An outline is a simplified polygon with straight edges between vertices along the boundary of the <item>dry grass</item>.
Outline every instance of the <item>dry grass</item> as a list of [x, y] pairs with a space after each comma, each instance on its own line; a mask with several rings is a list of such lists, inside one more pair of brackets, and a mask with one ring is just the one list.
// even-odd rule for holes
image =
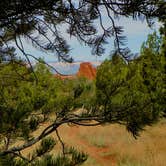
[[[151, 127], [147, 127], [145, 131], [142, 132], [140, 137], [136, 140], [126, 131], [125, 127], [117, 125], [102, 126], [92, 127], [76, 127], [78, 126], [70, 127], [67, 125], [61, 126], [59, 129], [60, 134], [67, 146], [74, 146], [80, 150], [83, 150], [84, 152], [89, 154], [89, 159], [85, 162], [84, 166], [112, 166], [110, 165], [117, 166], [165, 166], [166, 146], [166, 120]], [[57, 150], [59, 152], [60, 148], [60, 144], [58, 144], [53, 151], [54, 154], [57, 154]], [[33, 133], [37, 136], [47, 124], [46, 125], [40, 127], [37, 132]], [[33, 148], [28, 148], [23, 151], [23, 154], [28, 154]], [[56, 140], [57, 138], [55, 132], [51, 134]]]
[[[96, 129], [88, 129], [88, 133], [86, 128], [82, 128], [81, 132], [82, 138], [86, 138], [89, 143], [91, 142], [91, 137], [95, 137], [96, 139], [95, 144], [102, 144], [101, 143], [100, 139], [101, 140], [108, 146], [110, 150], [106, 152], [101, 154], [101, 156], [105, 156], [114, 155], [119, 166], [165, 166], [166, 164], [165, 160], [166, 152], [166, 122], [162, 122], [152, 127], [147, 127], [145, 131], [141, 133], [141, 136], [136, 140], [128, 133], [127, 132], [124, 127], [117, 125], [108, 126], [102, 127], [96, 127]], [[98, 140], [100, 141], [97, 143], [97, 139]], [[87, 132], [88, 134], [90, 136], [87, 136]]]

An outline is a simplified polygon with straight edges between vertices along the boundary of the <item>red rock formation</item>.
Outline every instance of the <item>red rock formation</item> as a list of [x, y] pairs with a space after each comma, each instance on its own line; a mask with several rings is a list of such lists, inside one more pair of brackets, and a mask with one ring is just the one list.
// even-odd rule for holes
[[63, 75], [57, 74], [54, 76], [63, 80], [68, 79], [72, 79], [76, 78], [76, 75]]
[[77, 75], [62, 75], [56, 74], [55, 76], [59, 78], [64, 80], [65, 79], [73, 79], [77, 77], [84, 77], [88, 79], [92, 79], [91, 80], [95, 79], [96, 75], [96, 68], [94, 67], [93, 66], [90, 62], [82, 62], [80, 65], [79, 71], [75, 74]]
[[92, 79], [91, 80], [95, 78], [96, 76], [96, 68], [92, 66], [93, 65], [89, 62], [84, 62], [80, 64], [80, 66], [79, 70], [76, 75], [79, 77], [84, 77], [88, 79]]

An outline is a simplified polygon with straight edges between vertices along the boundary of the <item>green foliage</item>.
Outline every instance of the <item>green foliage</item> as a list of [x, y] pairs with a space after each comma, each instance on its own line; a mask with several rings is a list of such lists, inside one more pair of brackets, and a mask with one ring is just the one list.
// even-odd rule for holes
[[72, 155], [71, 164], [68, 165], [80, 165], [85, 161], [86, 161], [88, 156], [86, 156], [88, 155], [82, 152], [78, 152], [75, 148], [71, 147], [71, 149], [70, 147], [68, 153]]
[[150, 49], [154, 54], [159, 54], [160, 48], [161, 48], [161, 44], [162, 40], [161, 41], [161, 36], [159, 36], [158, 37], [157, 32], [152, 33], [154, 34], [150, 34], [149, 33], [148, 38], [146, 42], [143, 42], [141, 49], [141, 54], [144, 54], [146, 49]]
[[42, 159], [38, 160], [31, 165], [33, 166], [48, 166], [46, 165], [53, 166], [76, 166], [81, 165], [85, 160], [86, 162], [87, 156], [87, 155], [81, 152], [79, 152], [73, 148], [71, 148], [73, 147], [69, 148], [67, 154], [64, 156], [60, 155], [56, 156], [50, 155], [49, 154], [44, 156]]
[[66, 152], [65, 156], [60, 154], [56, 155], [50, 154], [49, 152], [54, 148], [55, 144], [56, 144], [54, 139], [50, 137], [43, 139], [40, 144], [33, 153], [28, 155], [30, 157], [26, 158], [21, 158], [10, 155], [7, 155], [0, 158], [0, 166], [41, 166], [76, 166], [80, 165], [85, 161], [87, 160], [87, 156], [85, 153], [81, 152], [79, 152], [75, 149], [73, 147], [66, 149]]
[[0, 76], [1, 82], [0, 86], [1, 90], [0, 94], [0, 100], [1, 104], [0, 109], [0, 115], [1, 113], [0, 121], [1, 129], [0, 134], [9, 135], [10, 135], [11, 132], [14, 136], [16, 133], [21, 136], [26, 135], [25, 133], [25, 129], [28, 126], [24, 119], [26, 119], [33, 108], [32, 104], [30, 103], [33, 103], [32, 95], [32, 91], [28, 82], [27, 84], [23, 83], [22, 78], [18, 78], [17, 72], [18, 73], [24, 75], [27, 71], [28, 70], [24, 67], [19, 66], [15, 65], [15, 66], [9, 64], [9, 65], [4, 66], [0, 71]]
[[[154, 75], [151, 79], [155, 80], [154, 89], [156, 85], [157, 86], [160, 87], [160, 95], [161, 95], [158, 99], [158, 101], [160, 104], [164, 113], [164, 116], [166, 116], [165, 102], [166, 98], [166, 85], [164, 84], [166, 76], [166, 72], [165, 74], [166, 68], [166, 58], [165, 53], [166, 47], [164, 46], [165, 40], [165, 36], [161, 34], [159, 38], [156, 33], [155, 31], [154, 33], [149, 35], [146, 43], [152, 43], [151, 40], [153, 41], [153, 45], [148, 44], [150, 45], [148, 47], [144, 47], [143, 50], [142, 55], [146, 56], [151, 55], [151, 58], [153, 58], [153, 61], [151, 65], [151, 68], [149, 68], [149, 72], [147, 72], [148, 77], [149, 76], [152, 76], [152, 72], [151, 74], [152, 71]], [[153, 49], [155, 48], [158, 47], [158, 52], [157, 52]], [[155, 39], [159, 39], [159, 41], [157, 40]], [[158, 69], [160, 70], [155, 70]], [[149, 62], [150, 64], [150, 61]], [[157, 77], [158, 76], [160, 77]]]
[[[116, 24], [116, 19], [120, 17], [131, 18], [134, 20], [147, 20], [150, 26], [153, 19], [158, 18], [163, 19], [166, 14], [165, 0], [136, 0], [128, 1], [130, 0], [110, 1], [103, 2], [99, 0], [95, 1], [91, 0], [79, 0], [79, 3], [69, 0], [64, 1], [58, 0], [54, 1], [46, 0], [31, 0], [30, 2], [25, 0], [17, 0], [17, 4], [14, 0], [7, 0], [0, 2], [0, 43], [3, 43], [5, 48], [2, 49], [2, 52], [8, 53], [10, 49], [6, 45], [8, 41], [13, 39], [17, 46], [24, 56], [26, 55], [26, 51], [21, 48], [22, 37], [24, 37], [35, 47], [43, 51], [47, 51], [54, 52], [58, 57], [61, 60], [72, 62], [74, 60], [69, 55], [70, 48], [65, 39], [65, 36], [62, 29], [58, 27], [62, 26], [69, 35], [76, 37], [76, 39], [92, 48], [92, 54], [97, 55], [102, 55], [105, 50], [104, 46], [112, 36], [114, 39], [113, 43], [115, 47], [114, 51], [118, 51], [122, 56], [127, 58], [129, 52], [127, 48], [124, 48], [125, 41], [125, 36], [123, 36], [123, 27]], [[102, 23], [104, 19], [108, 20], [108, 26]], [[102, 13], [103, 8], [106, 11], [104, 16]]]
[[[140, 57], [128, 63], [128, 64], [122, 59], [115, 54], [111, 61], [105, 61], [98, 69], [96, 81], [97, 95], [97, 99], [99, 106], [100, 111], [105, 115], [108, 122], [118, 122], [121, 124], [125, 124], [128, 130], [135, 136], [137, 136], [139, 131], [142, 130], [145, 125], [150, 125], [156, 121], [165, 111], [165, 106], [164, 102], [165, 90], [164, 77], [165, 77], [161, 63], [160, 59], [162, 55], [160, 53], [160, 43], [158, 43], [158, 38], [155, 32], [153, 35], [149, 35], [147, 42], [143, 45]], [[151, 43], [153, 47], [151, 49]]]
[[[42, 139], [40, 146], [26, 157], [22, 156], [20, 151], [15, 151], [7, 152], [13, 145], [17, 141], [22, 140], [26, 143], [31, 143], [36, 139], [32, 137], [32, 131], [37, 130], [40, 124], [44, 122], [54, 122], [52, 126], [56, 127], [56, 120], [62, 120], [73, 117], [81, 118], [84, 117], [100, 117], [104, 119], [101, 123], [121, 123], [126, 125], [128, 130], [132, 132], [134, 136], [138, 135], [138, 131], [142, 129], [146, 124], [151, 124], [157, 120], [159, 116], [165, 113], [165, 87], [164, 83], [165, 75], [165, 55], [166, 51], [165, 46], [165, 0], [156, 1], [142, 0], [134, 0], [130, 2], [126, 0], [121, 3], [117, 2], [101, 3], [101, 1], [85, 1], [81, 0], [76, 5], [74, 1], [65, 1], [35, 0], [30, 3], [26, 0], [17, 0], [17, 2], [7, 0], [0, 3], [0, 128], [0, 153], [5, 151], [6, 153], [0, 156], [0, 166], [23, 166], [27, 165], [31, 166], [62, 165], [79, 165], [87, 159], [87, 155], [83, 153], [78, 152], [73, 148], [67, 150], [67, 154], [63, 155], [53, 156], [50, 152], [55, 145], [55, 141], [51, 138]], [[160, 21], [164, 22], [164, 26], [160, 30], [162, 35], [159, 39], [156, 34], [148, 36], [148, 41], [143, 44], [140, 57], [127, 64], [118, 56], [114, 56], [112, 60], [104, 62], [99, 68], [97, 75], [96, 86], [93, 81], [89, 81], [84, 79], [68, 80], [64, 81], [53, 77], [46, 65], [38, 64], [34, 67], [34, 74], [23, 62], [18, 60], [15, 55], [15, 48], [7, 46], [10, 40], [14, 40], [17, 47], [27, 59], [31, 55], [27, 55], [22, 44], [22, 36], [30, 41], [32, 45], [41, 50], [55, 52], [58, 56], [59, 60], [72, 61], [72, 59], [69, 55], [70, 48], [61, 34], [58, 25], [69, 24], [67, 31], [71, 36], [75, 36], [79, 41], [84, 43], [92, 48], [92, 54], [99, 55], [104, 53], [104, 45], [110, 37], [115, 37], [114, 43], [115, 51], [120, 53], [125, 58], [130, 54], [128, 50], [124, 48], [124, 36], [122, 36], [123, 28], [115, 24], [112, 15], [119, 16], [131, 17], [134, 19], [138, 19], [146, 18], [150, 22], [151, 18], [158, 17]], [[101, 9], [107, 11], [106, 17], [110, 22], [110, 27], [104, 27], [102, 20], [103, 17]], [[87, 112], [78, 116], [72, 114], [79, 107], [87, 108]], [[104, 33], [98, 33], [101, 28]], [[78, 118], [75, 123], [80, 123]], [[99, 22], [98, 26], [93, 24]], [[53, 127], [50, 131], [55, 131]], [[162, 47], [160, 44], [162, 38]], [[52, 38], [48, 38], [51, 34]], [[8, 58], [8, 63], [5, 62]]]
[[24, 137], [28, 139], [31, 136], [29, 135], [31, 131], [37, 128], [37, 125], [43, 121], [45, 116], [49, 114], [51, 111], [55, 111], [54, 107], [55, 99], [56, 101], [57, 87], [59, 86], [59, 82], [54, 79], [49, 71], [45, 66], [38, 64], [35, 69], [36, 73], [38, 77], [38, 82], [37, 86], [33, 74], [29, 74], [26, 66], [22, 62], [18, 64], [3, 64], [3, 68], [1, 68], [0, 73], [0, 78], [1, 82], [0, 87], [1, 91], [0, 92], [0, 123], [1, 127], [0, 134], [5, 137], [10, 137], [11, 140], [18, 137]]
[[95, 98], [96, 100], [95, 95], [96, 95], [95, 90], [95, 84], [93, 80], [88, 80], [84, 78], [78, 78], [78, 80], [73, 84], [75, 84], [73, 89], [74, 95], [74, 106], [77, 108], [83, 107], [87, 109], [88, 110], [92, 108], [93, 106], [94, 108], [95, 102]]
[[43, 139], [41, 143], [41, 146], [40, 147], [36, 149], [36, 154], [37, 156], [41, 156], [47, 152], [48, 152], [53, 149], [53, 148], [55, 144], [55, 143], [54, 139], [50, 138], [46, 138], [48, 139]]
[[[34, 69], [35, 73], [37, 77], [37, 84], [35, 77], [33, 73], [29, 73], [29, 69], [25, 66], [23, 62], [19, 62], [18, 64], [10, 64], [12, 63], [4, 64], [0, 64], [4, 66], [0, 70], [0, 76], [1, 82], [0, 87], [1, 89], [0, 94], [0, 123], [1, 127], [0, 134], [0, 147], [1, 151], [6, 150], [11, 147], [13, 142], [18, 141], [22, 139], [28, 141], [35, 139], [31, 135], [32, 131], [36, 131], [41, 123], [51, 120], [55, 120], [57, 116], [63, 118], [69, 114], [74, 109], [82, 106], [84, 102], [84, 98], [88, 98], [85, 96], [91, 93], [90, 89], [91, 83], [84, 79], [73, 80], [66, 80], [64, 81], [54, 77], [46, 66], [42, 64], [37, 64]], [[68, 154], [65, 158], [63, 155], [57, 156], [53, 156], [48, 153], [54, 148], [55, 141], [50, 138], [46, 139], [42, 140], [40, 145], [34, 152], [30, 153], [28, 158], [23, 158], [19, 156], [18, 152], [11, 154], [3, 156], [0, 160], [0, 165], [11, 165], [15, 166], [34, 165], [54, 165], [58, 164], [63, 165], [75, 165], [84, 162], [86, 159], [85, 155], [76, 151], [73, 149], [68, 150]], [[80, 93], [76, 95], [76, 88], [78, 91], [78, 87], [83, 87]], [[54, 113], [53, 118], [49, 115]], [[10, 162], [6, 161], [10, 160]]]
[[[138, 58], [127, 63], [117, 54], [112, 57], [112, 60], [107, 60], [98, 67], [96, 81], [87, 80], [84, 78], [79, 78], [72, 80], [62, 80], [53, 76], [45, 65], [39, 63], [34, 68], [35, 75], [23, 62], [17, 60], [9, 63], [0, 63], [0, 124], [1, 128], [0, 133], [0, 151], [7, 151], [17, 141], [22, 140], [28, 143], [36, 139], [31, 136], [32, 132], [37, 130], [40, 124], [44, 122], [53, 123], [50, 128], [45, 129], [49, 132], [55, 131], [56, 127], [60, 125], [62, 121], [69, 124], [71, 119], [76, 118], [75, 123], [80, 125], [87, 124], [87, 119], [82, 122], [81, 118], [89, 118], [94, 117], [100, 119], [97, 121], [103, 124], [108, 123], [119, 123], [125, 125], [127, 129], [136, 137], [139, 133], [146, 125], [150, 125], [157, 121], [160, 117], [166, 116], [165, 103], [166, 90], [165, 83], [165, 60], [164, 49], [162, 45], [165, 41], [163, 37], [158, 37], [155, 33], [148, 36], [147, 41], [142, 45], [141, 54]], [[81, 152], [77, 152], [74, 148], [65, 149], [65, 155], [60, 154], [56, 157], [50, 153], [56, 144], [55, 140], [51, 138], [47, 138], [42, 140], [40, 145], [26, 158], [17, 151], [3, 154], [0, 160], [0, 166], [5, 165], [22, 166], [27, 165], [31, 166], [46, 165], [78, 165], [82, 163], [87, 159], [87, 155]], [[86, 111], [79, 114], [75, 114], [78, 108], [84, 108]]]

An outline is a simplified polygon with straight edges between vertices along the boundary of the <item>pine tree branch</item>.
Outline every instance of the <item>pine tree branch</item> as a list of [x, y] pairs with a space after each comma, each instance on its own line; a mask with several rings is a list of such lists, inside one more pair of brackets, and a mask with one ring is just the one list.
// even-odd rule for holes
[[59, 134], [58, 129], [54, 130], [56, 131], [56, 134], [60, 143], [62, 147], [62, 151], [64, 158], [65, 156], [65, 145], [61, 138], [61, 136]]
[[[90, 117], [76, 117], [70, 118], [70, 116], [67, 120], [67, 118], [63, 119], [58, 119], [53, 123], [44, 129], [40, 135], [32, 140], [31, 140], [27, 142], [22, 145], [15, 147], [9, 148], [8, 150], [0, 152], [0, 156], [2, 156], [12, 153], [20, 151], [25, 149], [33, 145], [41, 140], [48, 135], [55, 131], [56, 131], [57, 128], [63, 124], [70, 123], [78, 123], [84, 121], [99, 121], [105, 123], [105, 118], [101, 118], [96, 116], [92, 116]], [[93, 126], [93, 124], [89, 124], [89, 126]], [[100, 122], [98, 125], [101, 124]]]

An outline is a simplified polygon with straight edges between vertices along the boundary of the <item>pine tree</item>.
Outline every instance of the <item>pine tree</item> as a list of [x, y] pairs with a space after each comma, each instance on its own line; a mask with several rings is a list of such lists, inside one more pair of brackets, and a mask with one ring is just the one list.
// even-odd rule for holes
[[[150, 125], [159, 120], [165, 112], [165, 87], [164, 83], [165, 75], [165, 25], [161, 30], [161, 38], [158, 38], [156, 34], [149, 36], [148, 40], [142, 47], [141, 56], [127, 63], [126, 60], [131, 52], [123, 46], [124, 43], [123, 28], [115, 24], [113, 15], [117, 18], [121, 16], [130, 17], [134, 19], [147, 19], [150, 25], [153, 18], [158, 18], [165, 23], [165, 1], [147, 0], [137, 0], [107, 1], [101, 0], [93, 1], [82, 0], [77, 3], [70, 0], [64, 1], [56, 0], [7, 0], [0, 3], [0, 105], [0, 165], [6, 166], [11, 165], [17, 166], [26, 165], [77, 165], [81, 164], [87, 159], [87, 155], [77, 151], [73, 148], [66, 148], [58, 132], [58, 127], [64, 124], [71, 124], [87, 126], [93, 126], [103, 124], [107, 124], [118, 123], [126, 126], [127, 130], [131, 132], [135, 138], [146, 125]], [[58, 29], [58, 25], [67, 25], [67, 29], [69, 34], [76, 37], [79, 41], [91, 47], [93, 54], [102, 55], [104, 51], [104, 44], [106, 44], [109, 37], [114, 37], [115, 53], [111, 61], [104, 62], [98, 69], [96, 83], [81, 79], [72, 81], [72, 80], [63, 81], [57, 78], [53, 78], [48, 68], [44, 64], [39, 64], [33, 67], [29, 60], [29, 56], [36, 58], [32, 55], [27, 54], [22, 44], [22, 37], [27, 38], [36, 47], [44, 51], [51, 51], [56, 53], [60, 60], [72, 62], [72, 58], [69, 55], [70, 48]], [[55, 130], [58, 140], [62, 146], [62, 153], [58, 156], [54, 156], [49, 153], [56, 145], [56, 141], [47, 136]], [[17, 59], [15, 55], [15, 48], [9, 47], [8, 42], [13, 40], [21, 52], [27, 59], [29, 66], [28, 68], [26, 63]], [[35, 137], [31, 136], [32, 132], [37, 130], [39, 125], [44, 122], [49, 122], [49, 124], [40, 134]], [[22, 155], [21, 151], [39, 142], [39, 146], [27, 156]], [[110, 22], [110, 28], [104, 27], [102, 13], [103, 7]], [[78, 114], [74, 113], [75, 109], [84, 107], [88, 111]], [[20, 139], [24, 140], [23, 144], [16, 146], [12, 144]], [[3, 62], [6, 56], [10, 58], [7, 64]], [[53, 36], [53, 39], [47, 38], [50, 31]], [[97, 30], [101, 28], [104, 33], [98, 34]], [[99, 22], [98, 26], [93, 25], [97, 19]], [[50, 114], [54, 114], [53, 119], [50, 120]], [[44, 38], [44, 42], [40, 40]]]
[[[92, 54], [97, 55], [102, 55], [104, 52], [104, 44], [108, 43], [109, 38], [113, 38], [115, 47], [114, 52], [118, 52], [122, 57], [127, 59], [129, 50], [124, 46], [126, 39], [123, 35], [123, 28], [115, 24], [115, 19], [123, 16], [127, 18], [131, 17], [135, 20], [139, 19], [144, 20], [146, 19], [149, 25], [153, 24], [153, 19], [165, 17], [166, 6], [164, 0], [130, 0], [109, 1], [101, 0], [81, 0], [77, 1], [67, 0], [65, 1], [59, 0], [11, 0], [0, 1], [0, 37], [3, 42], [6, 36], [10, 39], [14, 40], [18, 48], [26, 58], [33, 55], [26, 54], [26, 50], [22, 47], [22, 37], [26, 38], [29, 41], [37, 48], [44, 51], [50, 51], [56, 53], [59, 59], [71, 62], [73, 59], [69, 55], [70, 48], [58, 26], [66, 27], [66, 31], [72, 36], [76, 37], [80, 42], [92, 47]], [[109, 27], [104, 26], [104, 17], [107, 17]], [[50, 34], [53, 35], [51, 39], [49, 38]], [[103, 16], [103, 11], [105, 12], [105, 16]]]
[[[87, 155], [83, 152], [79, 152], [73, 148], [67, 147], [62, 147], [63, 152], [56, 156], [49, 153], [56, 145], [57, 141], [52, 138], [46, 136], [56, 130], [57, 136], [61, 141], [58, 132], [57, 128], [62, 124], [76, 121], [81, 120], [81, 117], [75, 117], [71, 111], [73, 111], [74, 107], [78, 107], [74, 104], [74, 90], [77, 85], [76, 85], [74, 81], [66, 83], [59, 79], [53, 77], [49, 70], [45, 65], [41, 64], [37, 64], [34, 69], [36, 75], [38, 80], [37, 85], [34, 75], [29, 70], [23, 62], [16, 63], [16, 61], [6, 64], [3, 63], [3, 67], [0, 71], [0, 82], [1, 80], [0, 89], [0, 124], [1, 128], [0, 133], [0, 165], [6, 166], [11, 165], [18, 166], [16, 165], [22, 166], [27, 165], [31, 166], [36, 165], [42, 166], [51, 165], [77, 165], [83, 163], [87, 159]], [[21, 153], [23, 149], [30, 147], [34, 144], [40, 141], [41, 139], [41, 144], [35, 149], [33, 148], [31, 152], [26, 156]], [[45, 122], [49, 124], [40, 134], [35, 137], [32, 134], [32, 132], [37, 130], [40, 124]], [[19, 146], [13, 147], [13, 143], [16, 143], [22, 140], [24, 141], [23, 145]], [[52, 117], [51, 114], [56, 115]]]

